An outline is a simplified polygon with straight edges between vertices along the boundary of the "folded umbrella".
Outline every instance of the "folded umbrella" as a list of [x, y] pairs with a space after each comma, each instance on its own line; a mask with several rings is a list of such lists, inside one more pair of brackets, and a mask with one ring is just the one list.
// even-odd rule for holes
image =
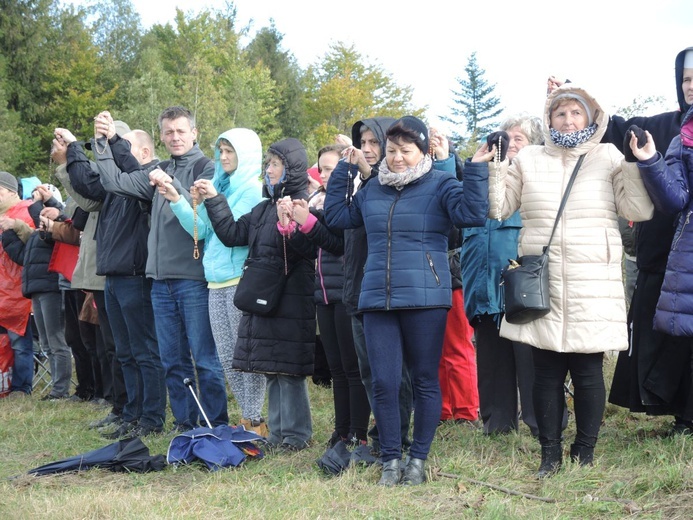
[[122, 440], [92, 451], [57, 461], [29, 470], [28, 474], [42, 475], [85, 470], [93, 468], [109, 469], [117, 472], [130, 471], [139, 472], [160, 471], [167, 465], [163, 455], [150, 455], [148, 447], [143, 443], [139, 437], [135, 437]]

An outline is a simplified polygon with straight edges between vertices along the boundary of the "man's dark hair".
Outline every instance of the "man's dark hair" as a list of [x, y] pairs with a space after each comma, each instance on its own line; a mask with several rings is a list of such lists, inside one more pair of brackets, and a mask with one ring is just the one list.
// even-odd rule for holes
[[196, 128], [195, 117], [187, 108], [180, 106], [172, 106], [163, 110], [158, 119], [158, 124], [160, 131], [162, 128], [162, 123], [164, 119], [174, 120], [183, 117], [187, 118], [190, 124], [191, 129]]

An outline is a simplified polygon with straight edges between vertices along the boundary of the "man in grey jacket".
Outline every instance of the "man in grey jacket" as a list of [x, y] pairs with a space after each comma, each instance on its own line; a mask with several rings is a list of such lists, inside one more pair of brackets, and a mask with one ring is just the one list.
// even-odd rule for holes
[[[119, 195], [152, 200], [146, 276], [153, 279], [151, 295], [161, 360], [165, 371], [167, 388], [176, 428], [183, 431], [197, 426], [199, 418], [198, 407], [183, 381], [188, 378], [199, 383], [202, 405], [212, 426], [228, 423], [226, 392], [222, 368], [218, 358], [209, 320], [208, 303], [208, 290], [204, 275], [201, 257], [193, 258], [194, 240], [182, 227], [165, 200], [155, 188], [146, 169], [127, 173], [99, 168], [103, 187], [108, 191]], [[183, 107], [176, 106], [165, 109], [159, 117], [161, 139], [172, 157], [151, 173], [170, 177], [179, 193], [191, 201], [188, 189], [197, 178], [212, 179], [214, 171], [213, 162], [206, 158], [196, 143], [197, 131], [193, 114]], [[95, 130], [104, 136], [95, 140], [95, 155], [98, 167], [100, 158], [105, 157], [109, 139], [115, 135], [115, 128], [111, 114], [103, 112], [95, 118]]]

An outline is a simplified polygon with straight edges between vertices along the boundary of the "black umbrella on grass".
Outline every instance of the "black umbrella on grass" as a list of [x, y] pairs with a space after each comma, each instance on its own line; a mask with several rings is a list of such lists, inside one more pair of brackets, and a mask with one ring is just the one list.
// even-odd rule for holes
[[107, 469], [117, 472], [137, 472], [142, 473], [152, 471], [161, 471], [166, 465], [165, 455], [150, 455], [149, 448], [143, 443], [139, 437], [135, 437], [121, 440], [101, 448], [82, 454], [60, 460], [29, 470], [28, 474], [37, 475], [44, 475], [85, 470], [95, 468]]

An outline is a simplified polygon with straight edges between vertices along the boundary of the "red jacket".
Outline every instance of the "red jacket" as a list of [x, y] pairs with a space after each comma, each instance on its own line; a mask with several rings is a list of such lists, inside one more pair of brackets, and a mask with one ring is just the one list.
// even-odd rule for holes
[[[22, 267], [11, 260], [0, 244], [0, 325], [20, 335], [24, 335], [30, 317], [32, 304], [31, 300], [26, 298], [22, 294]], [[35, 227], [28, 210], [33, 201], [28, 200], [19, 202], [5, 213], [7, 217], [21, 220], [27, 223], [31, 228]]]

